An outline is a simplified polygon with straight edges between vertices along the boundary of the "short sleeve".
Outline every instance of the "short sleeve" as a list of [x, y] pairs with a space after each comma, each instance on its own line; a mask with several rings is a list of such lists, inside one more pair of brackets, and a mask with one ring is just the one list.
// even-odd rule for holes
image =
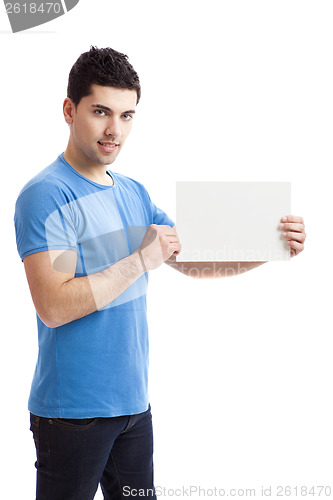
[[22, 260], [28, 255], [34, 253], [54, 249], [72, 250], [77, 251], [77, 240], [75, 228], [75, 214], [71, 204], [66, 195], [59, 186], [47, 181], [43, 180], [30, 185], [21, 191], [16, 203], [14, 221], [15, 222], [16, 240], [18, 252]]
[[151, 205], [153, 217], [153, 224], [162, 225], [168, 225], [172, 227], [176, 224], [173, 221], [163, 210], [159, 208], [151, 201]]
[[149, 207], [150, 217], [150, 222], [151, 224], [162, 225], [168, 225], [172, 227], [175, 225], [175, 224], [171, 218], [161, 209], [156, 206], [152, 201], [148, 192], [145, 187], [141, 184], [139, 184], [140, 188], [143, 190], [143, 194], [145, 201], [145, 203], [147, 203]]

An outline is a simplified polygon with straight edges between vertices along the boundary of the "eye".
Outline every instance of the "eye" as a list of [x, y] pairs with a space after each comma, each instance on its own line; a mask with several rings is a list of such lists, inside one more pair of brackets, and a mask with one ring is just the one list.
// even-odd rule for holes
[[106, 112], [104, 110], [100, 109], [96, 109], [95, 111], [94, 109], [94, 113], [98, 115], [99, 116], [106, 116]]
[[132, 115], [128, 114], [123, 114], [122, 117], [125, 121], [128, 121], [132, 119], [133, 118]]

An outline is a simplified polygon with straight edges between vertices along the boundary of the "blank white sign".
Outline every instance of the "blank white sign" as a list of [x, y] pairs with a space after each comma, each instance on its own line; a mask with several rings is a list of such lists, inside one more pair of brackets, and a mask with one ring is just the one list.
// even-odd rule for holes
[[290, 214], [291, 196], [291, 183], [287, 182], [176, 182], [176, 189], [177, 208], [176, 213], [177, 231], [183, 249], [177, 257], [177, 261], [182, 262], [216, 261], [225, 262], [290, 260], [290, 250], [279, 226], [282, 216]]

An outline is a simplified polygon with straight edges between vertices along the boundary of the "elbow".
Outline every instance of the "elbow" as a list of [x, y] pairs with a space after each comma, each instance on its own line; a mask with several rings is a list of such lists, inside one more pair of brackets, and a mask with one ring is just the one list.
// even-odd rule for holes
[[57, 318], [50, 315], [41, 314], [37, 312], [39, 318], [42, 322], [45, 325], [49, 328], [53, 329], [61, 326], [65, 323], [60, 320]]
[[62, 317], [61, 313], [57, 308], [49, 306], [40, 306], [37, 308], [36, 306], [36, 311], [39, 318], [48, 328], [56, 328], [62, 326], [68, 322]]
[[40, 319], [48, 328], [52, 329], [57, 328], [66, 323], [64, 323], [60, 321], [57, 321], [51, 318], [46, 317], [42, 317], [39, 315], [38, 315]]

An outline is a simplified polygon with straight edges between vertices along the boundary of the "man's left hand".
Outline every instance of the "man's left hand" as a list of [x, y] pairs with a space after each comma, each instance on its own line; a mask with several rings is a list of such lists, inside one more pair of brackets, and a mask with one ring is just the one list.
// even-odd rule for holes
[[280, 227], [283, 231], [282, 236], [287, 239], [287, 243], [290, 247], [291, 257], [297, 255], [304, 250], [304, 243], [306, 238], [304, 221], [302, 217], [291, 215], [282, 217]]

